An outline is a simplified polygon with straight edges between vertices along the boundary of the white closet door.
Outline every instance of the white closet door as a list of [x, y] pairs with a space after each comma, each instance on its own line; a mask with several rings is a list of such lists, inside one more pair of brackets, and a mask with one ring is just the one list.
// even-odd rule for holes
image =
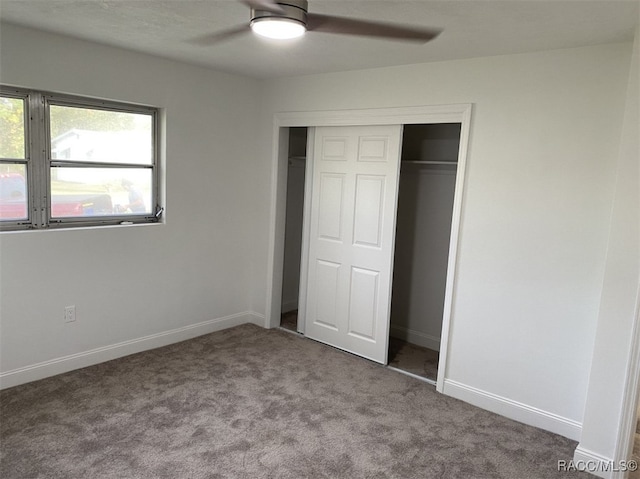
[[315, 129], [308, 264], [307, 292], [305, 317], [305, 333], [308, 337], [381, 363], [387, 363], [390, 304], [400, 152], [402, 125], [387, 126], [345, 127], [319, 127]]

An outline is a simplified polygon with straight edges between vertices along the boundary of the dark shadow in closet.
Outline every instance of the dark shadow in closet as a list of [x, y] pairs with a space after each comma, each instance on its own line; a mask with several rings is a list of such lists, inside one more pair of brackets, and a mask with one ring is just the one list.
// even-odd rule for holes
[[[401, 271], [404, 276], [412, 277], [414, 264], [412, 260], [414, 256], [417, 218], [416, 214], [417, 210], [414, 206], [418, 200], [418, 181], [407, 181], [406, 175], [400, 179], [398, 206], [398, 213], [396, 233], [397, 237], [401, 236], [409, 239], [404, 241], [402, 247], [396, 246], [394, 264], [394, 272]], [[389, 365], [407, 372], [435, 381], [437, 376], [439, 352], [426, 348], [395, 337], [389, 337], [389, 352], [388, 357]], [[392, 318], [403, 311], [397, 311], [400, 305], [405, 305], [411, 303], [411, 289], [394, 287], [392, 294], [391, 314]], [[412, 165], [407, 165], [403, 168], [412, 168]]]
[[282, 303], [280, 327], [297, 332], [299, 286], [302, 244], [302, 231], [304, 211], [304, 188], [306, 169], [306, 156], [307, 128], [303, 127], [289, 128], [288, 162], [287, 177], [286, 208], [284, 254], [283, 265]]
[[461, 125], [457, 124], [406, 125], [404, 129], [399, 188], [391, 314], [391, 335], [389, 345], [389, 366], [435, 381], [437, 376], [439, 352], [426, 346], [432, 344], [437, 348], [440, 336], [445, 294], [449, 243]]
[[413, 344], [398, 338], [390, 337], [389, 346], [389, 366], [402, 370], [415, 375], [420, 376], [433, 381], [437, 380], [439, 352]]
[[298, 309], [291, 311], [282, 313], [281, 316], [280, 326], [285, 329], [297, 332], [297, 325]]

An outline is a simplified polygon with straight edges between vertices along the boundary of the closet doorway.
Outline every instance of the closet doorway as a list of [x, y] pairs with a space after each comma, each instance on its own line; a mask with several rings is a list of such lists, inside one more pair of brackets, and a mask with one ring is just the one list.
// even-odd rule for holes
[[[436, 388], [440, 393], [444, 391], [452, 307], [456, 286], [456, 270], [459, 230], [462, 214], [466, 159], [471, 119], [472, 105], [467, 104], [348, 110], [338, 110], [295, 112], [283, 112], [274, 114], [271, 197], [270, 222], [271, 226], [268, 265], [268, 277], [265, 312], [265, 327], [280, 327], [283, 298], [283, 270], [285, 251], [285, 241], [287, 182], [289, 158], [289, 131], [297, 126], [306, 128], [311, 144], [317, 127], [328, 127], [390, 125], [400, 125], [407, 129], [414, 125], [430, 125], [456, 123], [461, 125], [453, 207], [445, 289], [437, 384]], [[307, 283], [307, 265], [309, 258], [309, 242], [311, 210], [309, 201], [304, 206], [303, 222], [302, 261], [298, 302], [301, 314], [304, 315], [308, 298]], [[312, 198], [312, 168], [315, 160], [312, 155], [307, 157], [305, 172], [305, 198]], [[392, 222], [395, 228], [395, 208], [392, 215], [387, 213], [383, 215], [383, 222]], [[298, 318], [297, 330], [305, 334], [305, 322]], [[383, 319], [390, 325], [390, 307]], [[384, 364], [387, 362], [387, 344], [384, 344]], [[392, 290], [389, 286], [387, 298], [392, 299]], [[390, 254], [394, 255], [393, 244]], [[384, 342], [388, 343], [388, 333]]]
[[448, 265], [461, 129], [461, 123], [429, 124], [405, 125], [404, 130], [400, 167], [390, 328], [389, 351], [389, 366], [436, 384], [442, 331]]
[[280, 327], [293, 332], [300, 331], [298, 320], [298, 316], [300, 289], [300, 277], [303, 231], [305, 189], [307, 137], [307, 128], [303, 127], [289, 128], [289, 134], [287, 160], [286, 205], [282, 286]]

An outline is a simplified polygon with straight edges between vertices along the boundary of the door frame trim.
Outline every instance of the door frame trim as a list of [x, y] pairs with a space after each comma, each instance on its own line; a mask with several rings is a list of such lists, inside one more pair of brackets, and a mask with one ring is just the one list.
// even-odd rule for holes
[[628, 460], [631, 456], [633, 451], [637, 424], [638, 412], [640, 405], [640, 287], [636, 297], [636, 311], [632, 327], [631, 342], [629, 357], [627, 364], [626, 378], [623, 395], [623, 402], [617, 440], [614, 447], [614, 463], [617, 464], [624, 460]]
[[[448, 347], [454, 310], [458, 249], [460, 238], [469, 140], [472, 108], [472, 103], [459, 104], [363, 109], [290, 112], [274, 113], [272, 139], [271, 189], [269, 224], [269, 245], [267, 263], [267, 284], [265, 313], [265, 327], [269, 328], [278, 327], [280, 320], [282, 285], [282, 274], [284, 251], [284, 231], [286, 215], [286, 191], [289, 127], [393, 125], [453, 123], [461, 123], [461, 128], [448, 263], [437, 385], [437, 390], [442, 393], [447, 370]], [[303, 245], [308, 242], [308, 238], [303, 237]]]

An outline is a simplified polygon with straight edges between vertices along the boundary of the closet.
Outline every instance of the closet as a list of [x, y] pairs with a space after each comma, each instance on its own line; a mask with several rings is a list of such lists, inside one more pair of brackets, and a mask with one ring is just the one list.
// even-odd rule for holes
[[293, 331], [297, 331], [298, 304], [300, 281], [300, 275], [304, 205], [304, 191], [306, 167], [307, 128], [301, 127], [289, 128], [289, 135], [287, 173], [286, 209], [285, 230], [285, 239], [281, 305], [281, 327]]
[[440, 348], [447, 271], [461, 127], [460, 123], [405, 125], [403, 133], [394, 259], [389, 348], [389, 366], [435, 381], [437, 374], [438, 353]]

